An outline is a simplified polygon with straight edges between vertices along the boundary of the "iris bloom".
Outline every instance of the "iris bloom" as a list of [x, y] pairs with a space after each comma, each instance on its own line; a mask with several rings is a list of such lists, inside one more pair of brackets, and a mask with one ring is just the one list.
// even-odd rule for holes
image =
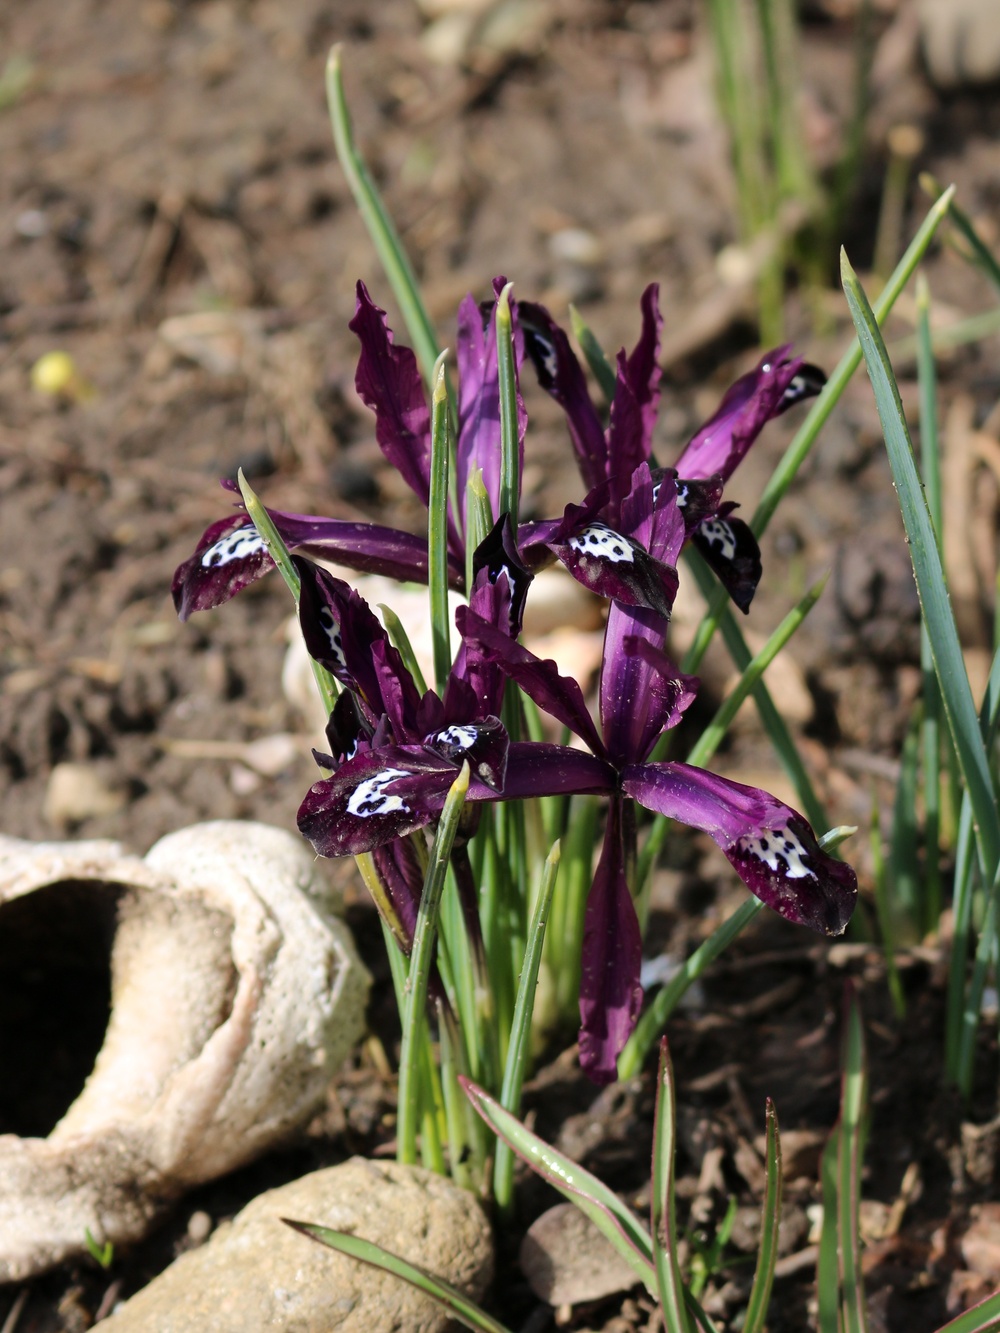
[[[496, 662], [540, 707], [577, 735], [591, 753], [570, 750], [564, 762], [569, 771], [579, 762], [581, 785], [595, 758], [603, 762], [611, 802], [603, 847], [587, 904], [582, 968], [580, 1063], [597, 1082], [614, 1079], [616, 1058], [635, 1024], [641, 1002], [641, 934], [627, 880], [627, 867], [635, 861], [635, 828], [632, 802], [705, 832], [715, 840], [752, 893], [786, 919], [831, 936], [844, 931], [857, 896], [854, 870], [824, 853], [804, 816], [764, 791], [739, 784], [683, 763], [647, 761], [660, 735], [677, 723], [695, 696], [697, 681], [678, 672], [664, 651], [665, 619], [646, 609], [612, 604], [606, 628], [600, 687], [600, 729], [594, 724], [578, 683], [489, 625], [473, 608], [459, 608], [458, 621], [466, 647]], [[637, 468], [622, 508], [633, 530], [654, 556], [673, 563], [687, 533], [674, 490], [654, 483], [647, 464]], [[520, 753], [509, 761], [507, 784], [523, 759]], [[533, 794], [549, 794], [539, 785]]]
[[621, 502], [629, 492], [635, 469], [644, 462], [651, 465], [655, 483], [668, 477], [677, 480], [678, 502], [683, 512], [686, 537], [694, 542], [740, 609], [747, 612], [761, 573], [759, 549], [748, 524], [731, 516], [737, 505], [722, 501], [723, 486], [767, 422], [819, 391], [826, 379], [819, 369], [789, 355], [789, 344], [773, 350], [728, 390], [714, 415], [691, 438], [672, 469], [654, 467], [652, 437], [658, 410], [660, 373], [658, 359], [661, 318], [658, 307], [658, 285], [650, 284], [641, 299], [642, 329], [633, 352], [617, 354], [616, 383], [607, 430], [590, 398], [586, 378], [567, 337], [543, 306], [522, 301], [519, 308], [527, 355], [534, 365], [541, 385], [564, 409], [580, 474], [588, 492], [587, 505], [606, 528], [633, 537], [620, 513]]
[[[582, 370], [565, 336], [542, 306], [521, 303], [512, 307], [516, 363], [525, 348], [535, 365], [542, 385], [564, 406], [587, 494], [581, 504], [567, 506], [562, 518], [520, 525], [516, 541], [524, 561], [533, 569], [556, 557], [588, 589], [626, 605], [647, 606], [665, 616], [676, 592], [677, 573], [651, 556], [629, 530], [620, 510], [636, 465], [651, 460], [651, 441], [658, 403], [660, 373], [656, 363], [660, 325], [655, 285], [644, 293], [642, 334], [632, 354], [619, 353], [617, 387], [606, 432], [590, 400]], [[756, 543], [746, 525], [731, 516], [734, 505], [722, 502], [722, 485], [767, 420], [818, 389], [823, 376], [780, 348], [731, 388], [716, 414], [693, 438], [678, 461], [684, 480], [678, 492], [685, 513], [686, 529], [744, 611], [748, 606], [761, 571]], [[394, 342], [383, 312], [359, 281], [355, 314], [350, 324], [362, 347], [355, 379], [359, 396], [376, 414], [376, 438], [384, 454], [425, 506], [429, 499], [430, 415], [413, 351]], [[501, 460], [495, 302], [480, 307], [470, 295], [460, 306], [457, 336], [458, 390], [457, 484], [462, 498], [473, 474], [480, 472], [495, 515], [498, 510]], [[272, 517], [288, 549], [401, 580], [427, 581], [427, 552], [424, 537], [376, 524], [272, 511]], [[173, 595], [180, 618], [222, 604], [273, 567], [263, 541], [244, 511], [238, 510], [208, 527], [193, 554], [174, 574]], [[465, 552], [464, 512], [448, 511], [448, 567], [452, 587], [463, 587]], [[518, 424], [522, 450], [526, 415], [518, 399]]]

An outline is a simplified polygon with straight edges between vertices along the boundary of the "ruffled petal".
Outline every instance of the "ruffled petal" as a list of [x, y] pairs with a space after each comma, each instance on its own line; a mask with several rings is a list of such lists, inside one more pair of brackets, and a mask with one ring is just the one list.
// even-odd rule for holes
[[611, 407], [608, 441], [609, 471], [612, 480], [615, 502], [629, 491], [635, 469], [649, 461], [659, 402], [660, 369], [658, 364], [659, 338], [662, 321], [658, 306], [658, 283], [647, 286], [641, 299], [642, 329], [637, 345], [627, 357], [623, 350], [617, 357], [617, 384]]
[[540, 659], [466, 607], [458, 607], [456, 622], [465, 643], [471, 650], [482, 653], [500, 666], [501, 670], [521, 687], [537, 706], [582, 738], [596, 755], [604, 755], [604, 748], [588, 709], [580, 686], [575, 679], [561, 675], [554, 661]]
[[[496, 334], [496, 302], [481, 307], [470, 294], [462, 303], [459, 310], [457, 347], [459, 423], [456, 457], [458, 494], [463, 505], [469, 480], [477, 468], [482, 471], [483, 483], [490, 498], [493, 513], [498, 514], [501, 466], [501, 442], [498, 356]], [[519, 329], [517, 303], [512, 301], [511, 309], [515, 356], [515, 375], [523, 352], [523, 340]], [[517, 396], [518, 434], [520, 458], [523, 466], [523, 446], [527, 417], [519, 390]], [[505, 285], [503, 277], [494, 280], [494, 290], [497, 298]]]
[[376, 438], [385, 457], [400, 474], [426, 507], [429, 497], [430, 449], [430, 416], [415, 355], [409, 347], [395, 345], [383, 310], [373, 302], [363, 282], [358, 281], [356, 312], [348, 326], [359, 339], [362, 348], [354, 381], [361, 400], [376, 414]]
[[608, 449], [603, 425], [589, 395], [585, 376], [566, 335], [543, 306], [521, 301], [519, 311], [525, 342], [525, 350], [534, 365], [540, 385], [565, 411], [571, 439], [581, 475], [588, 490], [608, 479]]

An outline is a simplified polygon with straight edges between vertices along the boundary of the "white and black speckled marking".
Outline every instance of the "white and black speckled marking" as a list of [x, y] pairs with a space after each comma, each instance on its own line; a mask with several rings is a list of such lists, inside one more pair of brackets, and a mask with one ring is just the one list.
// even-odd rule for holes
[[551, 381], [555, 382], [558, 369], [558, 360], [556, 350], [553, 344], [536, 330], [532, 330], [532, 334], [536, 350], [542, 363], [545, 373]]
[[677, 507], [682, 510], [687, 506], [689, 495], [689, 488], [684, 482], [677, 481]]
[[346, 660], [343, 650], [343, 646], [339, 624], [335, 619], [329, 607], [322, 607], [319, 612], [319, 618], [320, 624], [329, 643], [332, 654], [339, 666], [346, 667]]
[[430, 739], [439, 743], [451, 746], [463, 751], [470, 749], [477, 741], [479, 734], [477, 727], [465, 725], [452, 725], [443, 729]]
[[347, 810], [349, 814], [361, 817], [379, 816], [402, 812], [409, 812], [410, 809], [399, 796], [385, 793], [385, 788], [398, 778], [407, 776], [406, 771], [393, 768], [387, 768], [358, 784], [347, 803]]
[[252, 524], [241, 528], [218, 540], [202, 554], [200, 563], [202, 568], [212, 568], [222, 566], [237, 560], [243, 560], [266, 550], [266, 543]]
[[765, 863], [771, 871], [780, 872], [788, 879], [812, 878], [818, 879], [816, 873], [805, 863], [808, 853], [800, 840], [789, 826], [770, 831], [759, 838], [750, 836], [740, 839], [737, 844], [741, 852], [755, 857]]
[[735, 558], [737, 550], [737, 542], [732, 527], [723, 519], [712, 519], [702, 523], [699, 530], [700, 534], [711, 547], [720, 547], [723, 557], [730, 561]]
[[568, 545], [582, 555], [588, 555], [598, 557], [613, 563], [634, 563], [634, 552], [631, 545], [626, 539], [604, 524], [595, 523], [588, 526], [576, 535], [569, 538]]

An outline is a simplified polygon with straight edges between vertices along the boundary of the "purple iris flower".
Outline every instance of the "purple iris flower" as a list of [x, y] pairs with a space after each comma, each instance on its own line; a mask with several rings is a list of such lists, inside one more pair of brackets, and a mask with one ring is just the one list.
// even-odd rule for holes
[[[493, 653], [462, 641], [441, 699], [433, 690], [421, 695], [395, 648], [363, 598], [345, 583], [299, 557], [294, 557], [301, 577], [300, 622], [308, 651], [347, 687], [334, 709], [326, 732], [333, 754], [316, 758], [332, 775], [314, 784], [299, 808], [298, 827], [322, 856], [368, 853], [435, 821], [463, 760], [470, 762], [471, 780], [467, 800], [472, 803], [529, 796], [538, 790], [572, 792], [608, 790], [607, 766], [590, 756], [581, 768], [576, 753], [558, 746], [511, 744], [499, 717], [507, 674]], [[518, 635], [528, 573], [510, 554], [509, 520], [502, 520], [476, 552], [476, 572], [469, 608], [477, 620], [508, 642]]]
[[[731, 386], [715, 414], [698, 431], [682, 452], [674, 469], [654, 469], [654, 481], [674, 478], [688, 538], [698, 547], [740, 609], [747, 612], [761, 574], [759, 547], [748, 524], [731, 516], [737, 505], [722, 501], [722, 487], [767, 422], [801, 401], [819, 392], [826, 379], [821, 370], [789, 355], [789, 344], [767, 353], [755, 369]], [[619, 352], [616, 365], [617, 377], [607, 430], [589, 396], [586, 378], [566, 335], [543, 306], [522, 301], [519, 310], [527, 354], [534, 364], [540, 384], [563, 408], [591, 509], [602, 509], [597, 517], [615, 532], [624, 532], [617, 510], [638, 465], [652, 462], [652, 436], [658, 410], [660, 373], [658, 359], [661, 318], [658, 307], [658, 285], [650, 284], [641, 300], [642, 330], [632, 353]], [[618, 597], [618, 601], [634, 605], [650, 603]], [[544, 527], [539, 535], [548, 541], [549, 533]], [[595, 507], [592, 496], [603, 501]]]
[[[416, 359], [410, 348], [395, 344], [383, 310], [375, 305], [363, 283], [358, 282], [356, 312], [349, 326], [359, 339], [361, 349], [355, 381], [360, 398], [375, 412], [377, 440], [388, 462], [397, 470], [425, 506], [428, 502], [431, 443], [430, 415]], [[496, 336], [496, 300], [481, 306], [469, 295], [459, 309], [457, 351], [459, 376], [456, 462], [461, 497], [472, 474], [480, 469], [495, 517], [499, 506], [501, 444]], [[405, 581], [427, 582], [427, 539], [375, 524], [272, 511], [271, 516], [286, 546], [303, 554]], [[242, 510], [212, 524], [203, 534], [193, 555], [175, 571], [172, 591], [180, 619], [225, 602], [274, 567], [260, 534]], [[454, 588], [463, 587], [465, 551], [464, 512], [448, 514], [449, 580]], [[522, 345], [514, 305], [512, 309], [516, 363], [521, 361]], [[518, 399], [519, 434], [522, 448], [527, 415]], [[502, 276], [493, 282], [496, 297], [506, 283]]]
[[[597, 594], [634, 606], [647, 606], [667, 616], [677, 589], [676, 570], [657, 561], [621, 524], [620, 505], [632, 471], [600, 478], [581, 505], [568, 505], [562, 518], [520, 526], [516, 545], [532, 569], [555, 558], [561, 560], [577, 580]], [[461, 304], [458, 321], [458, 434], [455, 448], [459, 513], [448, 507], [448, 579], [454, 588], [463, 588], [465, 551], [464, 497], [471, 476], [480, 471], [494, 516], [498, 516], [501, 458], [498, 360], [495, 329], [496, 301], [479, 306], [470, 295]], [[430, 416], [415, 356], [409, 348], [395, 344], [382, 312], [359, 281], [355, 316], [350, 325], [362, 344], [355, 382], [360, 397], [376, 414], [376, 438], [384, 454], [426, 507], [429, 498]], [[271, 515], [286, 546], [308, 556], [399, 579], [427, 582], [427, 553], [424, 538], [378, 525], [274, 511]], [[245, 513], [238, 512], [209, 526], [192, 556], [175, 571], [172, 594], [180, 617], [221, 604], [274, 567], [260, 536]], [[643, 436], [651, 429], [650, 402], [655, 408], [655, 344], [648, 341], [623, 365], [625, 380], [613, 414], [613, 440]], [[523, 342], [517, 305], [511, 307], [516, 366], [523, 360]], [[710, 497], [705, 513], [716, 513], [715, 482], [699, 487], [692, 481], [691, 488]], [[527, 416], [518, 395], [518, 431], [521, 454]], [[632, 457], [623, 445], [614, 454], [621, 461]], [[495, 295], [503, 289], [504, 278], [494, 281]], [[641, 380], [648, 386], [645, 394], [634, 389]], [[633, 417], [647, 424], [641, 428], [632, 426]], [[692, 492], [692, 510], [700, 504]]]
[[[458, 625], [468, 648], [494, 661], [543, 709], [582, 739], [591, 753], [568, 750], [565, 764], [581, 763], [581, 785], [595, 758], [604, 763], [611, 803], [603, 848], [587, 904], [582, 962], [580, 1054], [582, 1067], [598, 1082], [614, 1079], [616, 1058], [635, 1024], [640, 1004], [641, 936], [625, 870], [635, 859], [635, 828], [631, 802], [704, 831], [715, 840], [752, 893], [786, 919], [831, 936], [844, 931], [856, 901], [857, 883], [854, 870], [824, 853], [804, 816], [769, 794], [682, 763], [647, 761], [661, 733], [675, 726], [696, 695], [697, 681], [678, 672], [663, 649], [667, 622], [651, 610], [612, 604], [606, 629], [600, 687], [600, 729], [594, 723], [578, 683], [492, 627], [471, 607], [458, 609]], [[647, 465], [639, 466], [621, 510], [652, 551], [667, 556], [683, 542], [685, 529], [674, 492], [654, 485]], [[503, 796], [507, 797], [523, 753], [511, 753]]]

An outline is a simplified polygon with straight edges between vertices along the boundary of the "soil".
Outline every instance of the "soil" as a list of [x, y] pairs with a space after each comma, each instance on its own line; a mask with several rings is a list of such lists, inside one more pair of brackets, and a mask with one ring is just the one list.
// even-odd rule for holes
[[[564, 0], [500, 8], [509, 28], [450, 57], [428, 19], [410, 0], [173, 0], [35, 0], [0, 14], [6, 64], [0, 74], [0, 645], [0, 787], [4, 833], [26, 838], [113, 837], [140, 851], [168, 831], [205, 818], [260, 818], [289, 828], [314, 771], [305, 724], [280, 689], [289, 603], [277, 579], [266, 579], [220, 611], [178, 624], [169, 597], [170, 574], [228, 502], [216, 483], [241, 467], [271, 506], [420, 527], [421, 516], [375, 447], [370, 418], [353, 391], [355, 344], [346, 327], [359, 277], [404, 330], [333, 154], [322, 86], [327, 48], [341, 40], [356, 133], [417, 266], [430, 311], [447, 343], [459, 299], [503, 272], [562, 319], [572, 300], [610, 350], [635, 339], [641, 289], [657, 280], [666, 317], [658, 456], [666, 462], [731, 381], [759, 357], [752, 301], [734, 281], [737, 199], [712, 96], [706, 42], [691, 0]], [[943, 985], [934, 940], [906, 954], [907, 1022], [894, 1020], [877, 951], [862, 941], [832, 949], [775, 920], [759, 920], [669, 1027], [683, 1114], [680, 1189], [693, 1228], [710, 1236], [733, 1195], [740, 1207], [729, 1255], [752, 1250], [765, 1096], [801, 1144], [787, 1188], [786, 1259], [768, 1322], [772, 1333], [811, 1327], [810, 1221], [819, 1146], [837, 1118], [839, 1019], [845, 975], [859, 987], [869, 1036], [872, 1088], [866, 1265], [873, 1329], [928, 1331], [1000, 1278], [966, 1271], [960, 1242], [994, 1191], [994, 1158], [962, 1158], [962, 1118], [988, 1123], [996, 1112], [996, 1042], [983, 1036], [980, 1089], [971, 1111], [954, 1101], [941, 1076]], [[745, 628], [760, 641], [820, 572], [835, 577], [784, 661], [780, 692], [833, 822], [869, 826], [873, 788], [886, 812], [920, 678], [915, 594], [870, 390], [856, 376], [764, 541], [765, 578]], [[20, 1333], [83, 1329], [128, 1294], [262, 1188], [355, 1152], [391, 1151], [394, 1087], [367, 1049], [339, 1074], [327, 1110], [290, 1149], [191, 1196], [146, 1244], [116, 1256], [109, 1275], [88, 1261], [29, 1283], [15, 1323]], [[922, 69], [909, 0], [876, 5], [874, 91], [852, 203], [838, 237], [862, 271], [872, 263], [891, 129], [904, 123], [921, 131], [917, 168], [958, 184], [960, 201], [994, 240], [1000, 157], [996, 89], [936, 92]], [[941, 398], [954, 596], [975, 681], [990, 659], [999, 382], [993, 339], [942, 359]], [[635, 1200], [648, 1182], [651, 1076], [599, 1094], [579, 1076], [570, 1050], [539, 1070], [525, 1099], [538, 1127]], [[802, 51], [804, 132], [818, 160], [831, 164], [846, 133], [856, 22], [852, 3], [807, 5]], [[685, 838], [657, 882], [650, 947], [681, 957], [741, 896], [701, 842]], [[579, 490], [562, 423], [549, 402], [531, 391], [526, 506], [554, 514]], [[829, 253], [829, 288], [790, 290], [785, 333], [810, 360], [831, 369], [850, 336]], [[494, 1311], [514, 1327], [544, 1328], [547, 1317], [517, 1269], [517, 1241], [550, 1196], [525, 1180], [517, 1220], [503, 1235]], [[936, 246], [924, 267], [941, 321], [991, 309], [986, 285], [950, 248]], [[378, 925], [348, 865], [330, 866], [378, 984], [372, 1024], [390, 1052], [394, 1039]], [[634, 1293], [557, 1314], [560, 1325], [620, 1332], [657, 1327], [648, 1302]], [[730, 775], [788, 790], [752, 718], [741, 717], [721, 764]], [[771, 425], [731, 492], [751, 508], [802, 412]], [[748, 1274], [745, 1256], [711, 1276], [705, 1299], [724, 1324], [739, 1309]], [[72, 355], [80, 381], [58, 398], [32, 388], [32, 365], [57, 348]], [[911, 294], [890, 326], [906, 407], [914, 407]], [[928, 203], [913, 184], [904, 199], [901, 237], [912, 235]], [[291, 735], [281, 760], [255, 764], [247, 742]], [[860, 844], [854, 857], [870, 905], [872, 865]], [[705, 690], [715, 698], [727, 671], [708, 663]], [[13, 1289], [0, 1293], [0, 1314], [23, 1298]]]

